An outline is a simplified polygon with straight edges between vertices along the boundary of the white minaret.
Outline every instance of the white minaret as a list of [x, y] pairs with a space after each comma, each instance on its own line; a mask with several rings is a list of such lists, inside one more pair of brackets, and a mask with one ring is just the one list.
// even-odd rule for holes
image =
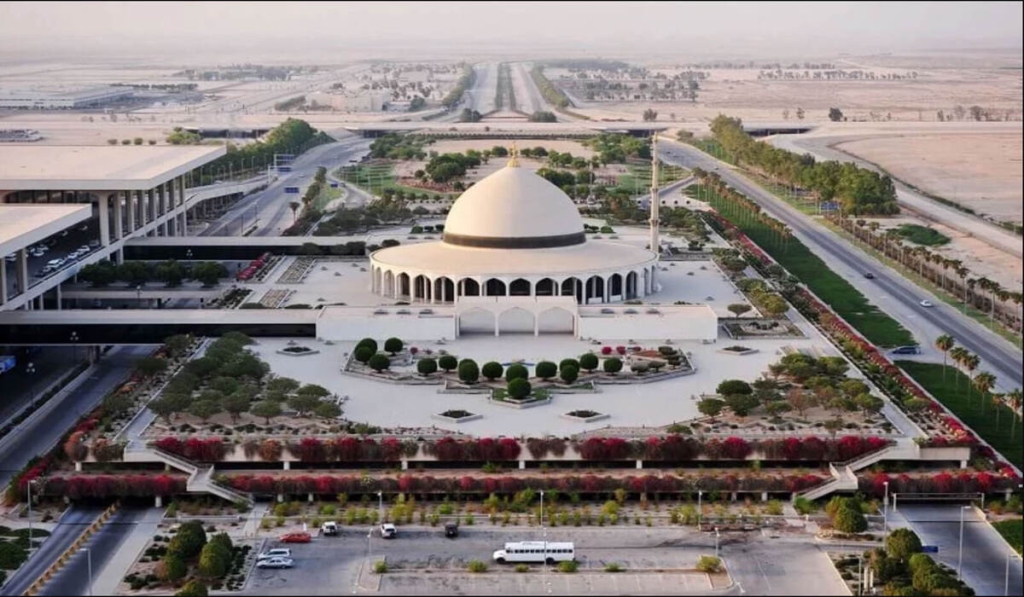
[[660, 201], [658, 183], [657, 132], [652, 137], [652, 174], [651, 189], [650, 212], [650, 249], [660, 256], [659, 225]]

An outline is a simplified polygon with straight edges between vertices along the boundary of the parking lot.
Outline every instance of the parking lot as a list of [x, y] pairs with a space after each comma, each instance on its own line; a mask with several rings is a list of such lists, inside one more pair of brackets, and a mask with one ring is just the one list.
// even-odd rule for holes
[[[30, 252], [28, 259], [29, 287], [33, 286], [56, 272], [70, 267], [80, 259], [90, 254], [99, 247], [98, 239], [99, 235], [98, 220], [94, 218], [53, 235], [33, 248], [38, 249], [45, 244], [46, 250]], [[8, 296], [19, 294], [23, 289], [14, 292], [17, 282], [15, 261], [5, 255], [2, 267], [7, 267]], [[77, 259], [66, 259], [83, 245], [90, 248], [85, 254], [79, 254]], [[57, 267], [46, 268], [49, 262], [62, 259], [66, 260]]]
[[[461, 527], [458, 538], [444, 538], [442, 527], [400, 527], [397, 539], [383, 540], [376, 531], [368, 541], [366, 532], [344, 528], [338, 537], [314, 538], [311, 544], [290, 544], [295, 568], [282, 570], [254, 569], [245, 590], [246, 594], [315, 595], [347, 593], [432, 594], [707, 594], [730, 587], [730, 579], [720, 578], [713, 588], [708, 576], [691, 572], [701, 555], [714, 555], [714, 534], [679, 528], [616, 527], [612, 528], [557, 528], [547, 530], [547, 541], [574, 541], [579, 569], [577, 574], [558, 573], [534, 563], [526, 573], [516, 573], [513, 566], [494, 563], [491, 555], [506, 542], [546, 539], [539, 529], [506, 529], [488, 526]], [[827, 558], [808, 536], [794, 539], [803, 543], [769, 540], [758, 534], [738, 534], [720, 537], [721, 554], [727, 563], [749, 579], [743, 585], [757, 586], [765, 594], [846, 594]], [[487, 573], [471, 574], [465, 569], [473, 559], [488, 563]], [[383, 559], [389, 564], [387, 574], [372, 573], [372, 564]], [[786, 567], [772, 566], [768, 554], [785, 554]], [[610, 563], [620, 564], [626, 571], [614, 575], [603, 570]], [[264, 550], [279, 546], [276, 541], [267, 541]], [[783, 578], [799, 570], [801, 578]]]

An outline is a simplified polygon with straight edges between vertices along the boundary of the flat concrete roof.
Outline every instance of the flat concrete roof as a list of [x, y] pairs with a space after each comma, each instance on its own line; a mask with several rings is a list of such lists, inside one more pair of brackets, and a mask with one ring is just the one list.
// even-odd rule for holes
[[264, 237], [220, 236], [186, 237], [134, 237], [127, 240], [125, 245], [134, 246], [179, 247], [201, 247], [272, 246], [289, 247], [310, 244], [321, 246], [331, 246], [365, 240], [366, 234], [361, 235], [337, 237], [333, 236], [306, 236], [283, 237], [268, 236]]
[[4, 256], [26, 247], [33, 245], [66, 228], [89, 219], [92, 213], [91, 205], [87, 204], [0, 204], [0, 256]]
[[79, 191], [102, 190], [147, 190], [209, 162], [227, 153], [223, 146], [51, 146], [18, 144], [14, 145], [0, 145], [0, 191], [33, 190], [56, 190]]
[[148, 325], [171, 324], [216, 324], [220, 325], [267, 324], [313, 324], [321, 315], [321, 309], [260, 309], [256, 310], [184, 309], [122, 309], [100, 310], [29, 311], [19, 310], [0, 313], [0, 324], [47, 325]]

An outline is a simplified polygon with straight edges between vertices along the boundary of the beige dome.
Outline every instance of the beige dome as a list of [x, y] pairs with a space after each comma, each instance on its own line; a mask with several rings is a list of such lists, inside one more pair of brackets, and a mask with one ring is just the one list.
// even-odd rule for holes
[[566, 246], [585, 242], [583, 221], [571, 199], [555, 185], [528, 169], [511, 166], [500, 170], [478, 182], [460, 196], [451, 208], [445, 224], [444, 243], [460, 245], [495, 248], [536, 248]]

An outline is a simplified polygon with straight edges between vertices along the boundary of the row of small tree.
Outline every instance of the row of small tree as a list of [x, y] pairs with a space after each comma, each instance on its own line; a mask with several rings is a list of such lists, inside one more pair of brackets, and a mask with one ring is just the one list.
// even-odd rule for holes
[[84, 266], [78, 274], [79, 278], [95, 287], [103, 287], [115, 282], [125, 282], [132, 286], [140, 286], [154, 280], [164, 282], [167, 287], [178, 287], [184, 280], [191, 279], [199, 281], [206, 287], [216, 285], [219, 280], [228, 276], [228, 271], [222, 264], [215, 262], [202, 262], [186, 264], [173, 260], [152, 264], [139, 261], [126, 261], [118, 265], [107, 259]]

